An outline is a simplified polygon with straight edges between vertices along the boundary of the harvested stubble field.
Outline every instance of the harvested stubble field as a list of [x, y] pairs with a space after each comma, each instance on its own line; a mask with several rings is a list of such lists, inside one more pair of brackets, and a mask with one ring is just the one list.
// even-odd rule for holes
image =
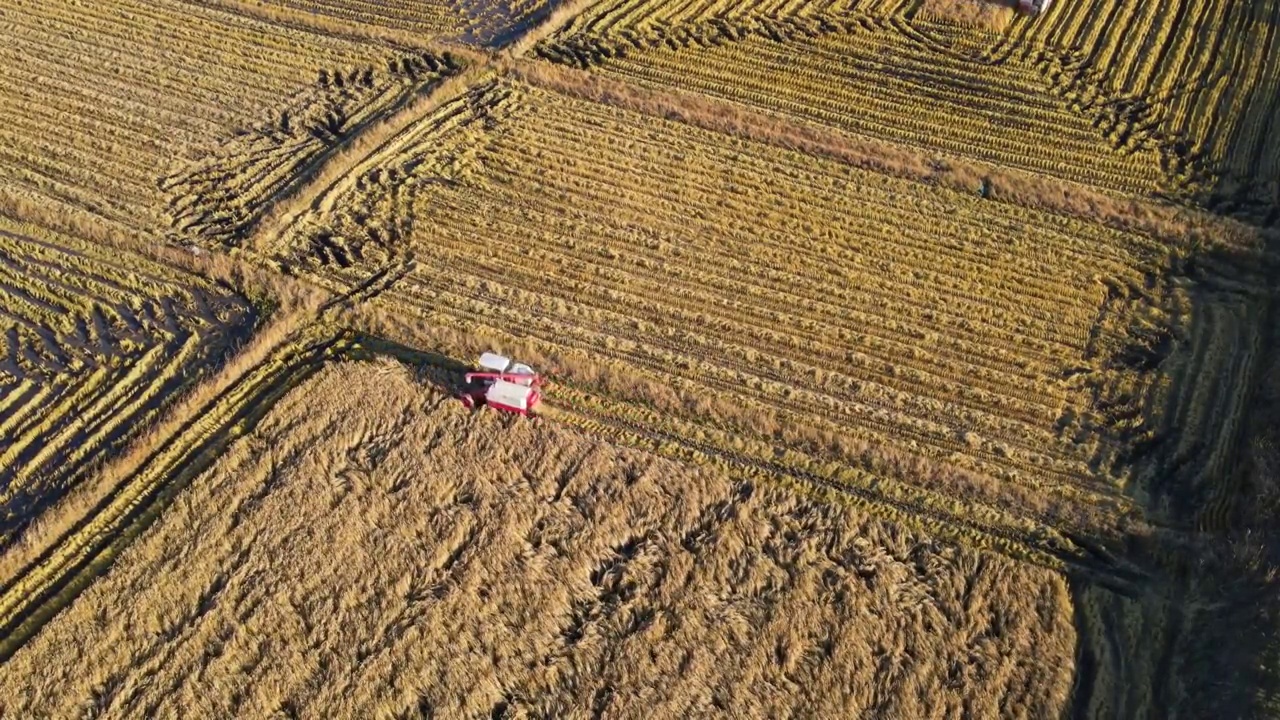
[[690, 3], [679, 0], [599, 0], [537, 49], [543, 57], [651, 85], [687, 88], [866, 135], [1008, 167], [1024, 168], [1115, 190], [1197, 197], [1214, 205], [1270, 213], [1280, 198], [1280, 103], [1280, 63], [1268, 61], [1277, 51], [1280, 3], [1234, 3], [1223, 0], [1179, 0], [1173, 3], [1059, 2], [1036, 18], [1017, 18], [1009, 11], [996, 29], [938, 14], [937, 6], [978, 6], [976, 2], [915, 3], [896, 0], [797, 2]]
[[[1280, 693], [1280, 489], [1277, 277], [1277, 88], [1276, 3], [1061, 1], [1035, 19], [969, 0], [696, 3], [668, 0], [109, 0], [0, 0], [0, 584], [0, 716], [383, 717], [1244, 717], [1278, 712]], [[463, 363], [485, 349], [510, 353], [547, 373], [547, 399], [536, 421], [467, 414], [453, 399]]]
[[0, 358], [0, 547], [8, 547], [15, 534], [46, 506], [91, 474], [97, 463], [138, 435], [178, 393], [193, 385], [253, 328], [254, 312], [247, 302], [208, 282], [137, 255], [12, 221], [0, 214], [0, 326], [5, 346]]
[[154, 529], [121, 555], [114, 569], [9, 661], [0, 677], [0, 711], [8, 716], [67, 715], [90, 710], [97, 717], [175, 716], [414, 717], [589, 717], [690, 717], [723, 711], [761, 716], [1034, 717], [1053, 716], [1070, 691], [1073, 647], [1069, 596], [1062, 576], [994, 554], [951, 546], [880, 520], [830, 497], [656, 458], [547, 421], [511, 424], [489, 414], [473, 415], [395, 362], [337, 364], [289, 394], [165, 512]]
[[0, 93], [0, 193], [6, 201], [39, 206], [48, 217], [115, 230], [170, 233], [180, 239], [231, 240], [262, 213], [264, 203], [306, 175], [310, 166], [372, 119], [409, 101], [457, 65], [428, 51], [353, 40], [178, 0], [97, 2], [28, 0], [0, 1], [0, 65], [6, 70]]

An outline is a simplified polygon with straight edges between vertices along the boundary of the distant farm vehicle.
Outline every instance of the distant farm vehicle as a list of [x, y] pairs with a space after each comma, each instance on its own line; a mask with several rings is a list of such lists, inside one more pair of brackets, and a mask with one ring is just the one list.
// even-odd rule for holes
[[483, 405], [502, 411], [527, 416], [533, 414], [540, 402], [542, 378], [530, 367], [498, 354], [486, 352], [481, 355], [477, 364], [481, 370], [465, 374], [466, 385], [459, 398], [468, 409]]
[[1030, 16], [1035, 16], [1047, 11], [1052, 4], [1052, 0], [1018, 0], [1018, 9], [1022, 14]]

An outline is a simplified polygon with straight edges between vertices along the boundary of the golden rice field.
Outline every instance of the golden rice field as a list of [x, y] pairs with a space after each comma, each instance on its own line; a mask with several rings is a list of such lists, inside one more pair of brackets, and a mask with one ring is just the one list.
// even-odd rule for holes
[[[430, 0], [0, 0], [0, 717], [737, 717], [1062, 718], [1267, 717], [1280, 711], [1280, 354], [1275, 279], [1280, 271], [1280, 81], [1277, 3], [1060, 1], [1035, 18], [980, 0]], [[536, 418], [467, 411], [454, 397], [477, 354], [493, 349], [535, 366], [547, 379]]]
[[407, 101], [453, 68], [453, 63], [427, 52], [353, 41], [176, 0], [99, 2], [26, 0], [0, 1], [4, 34], [0, 57], [6, 79], [0, 86], [0, 187], [9, 203], [22, 202], [52, 216], [113, 228], [175, 234], [181, 239], [231, 240], [262, 213], [264, 204], [307, 173], [310, 166], [372, 118]]
[[0, 545], [6, 548], [20, 530], [56, 499], [94, 472], [95, 465], [138, 435], [183, 390], [189, 388], [251, 331], [254, 314], [248, 303], [207, 282], [136, 255], [0, 218], [0, 331], [4, 336], [0, 365]]
[[[1249, 345], [1246, 302], [1228, 306], [1171, 278], [1174, 249], [1142, 236], [888, 177], [507, 81], [496, 81], [448, 104], [388, 145], [320, 205], [331, 209], [296, 223], [277, 252], [311, 267], [320, 280], [357, 288], [378, 267], [395, 278], [370, 302], [400, 320], [505, 338], [561, 370], [553, 398], [557, 420], [668, 452], [682, 447], [766, 474], [807, 476], [931, 527], [1055, 563], [1088, 559], [1071, 537], [1114, 534], [1141, 515], [1131, 499], [1136, 480], [1153, 467], [1141, 447], [1158, 444], [1168, 404], [1194, 424], [1228, 397], [1187, 397], [1155, 368], [1176, 347]], [[1249, 374], [1249, 358], [1191, 352], [1186, 373], [1236, 382]], [[1178, 472], [1214, 473], [1213, 449], [1181, 447]], [[1216, 448], [1232, 441], [1235, 427], [1226, 423], [1196, 436]], [[1195, 323], [1193, 313], [1213, 313], [1221, 322]]]
[[1280, 119], [1280, 69], [1261, 59], [1275, 53], [1280, 9], [1275, 3], [1230, 3], [1219, 0], [1180, 0], [1174, 4], [1103, 2], [1055, 3], [1045, 14], [1031, 19], [1002, 14], [1002, 29], [960, 22], [930, 11], [931, 5], [902, 2], [802, 2], [692, 3], [675, 0], [600, 0], [538, 48], [543, 57], [651, 85], [686, 88], [803, 119], [936, 152], [1045, 173], [1113, 190], [1197, 198], [1233, 209], [1252, 208], [1267, 215], [1280, 197], [1280, 133], [1273, 132]]
[[256, 428], [235, 442], [90, 589], [8, 662], [0, 676], [0, 713], [74, 715], [88, 708], [101, 718], [149, 716], [452, 717], [702, 716], [727, 711], [768, 718], [810, 712], [825, 716], [1050, 717], [1062, 706], [1071, 688], [1072, 620], [1066, 582], [1056, 573], [909, 532], [825, 495], [761, 483], [711, 467], [692, 467], [621, 447], [557, 422], [508, 424], [489, 414], [474, 415], [394, 362], [334, 365], [286, 395]]

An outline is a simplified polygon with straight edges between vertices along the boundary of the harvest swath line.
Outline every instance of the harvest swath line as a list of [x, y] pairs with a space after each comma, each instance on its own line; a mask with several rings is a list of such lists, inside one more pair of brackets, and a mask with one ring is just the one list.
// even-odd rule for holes
[[460, 33], [467, 25], [467, 19], [455, 0], [429, 0], [425, 1], [385, 0], [271, 0], [270, 5], [281, 8], [288, 8], [298, 15], [317, 14], [347, 22], [434, 36], [441, 36]]
[[[1144, 485], [1156, 501], [1171, 505], [1173, 516], [1190, 519], [1188, 524], [1201, 531], [1224, 531], [1233, 506], [1240, 500], [1240, 440], [1248, 399], [1255, 389], [1268, 321], [1274, 310], [1265, 292], [1242, 283], [1232, 292], [1211, 294], [1193, 306], [1189, 336], [1170, 371], [1175, 392], [1169, 395], [1165, 414], [1167, 421], [1158, 432], [1157, 462], [1148, 470]], [[1242, 268], [1233, 274], [1233, 282], [1249, 278], [1249, 270]], [[1265, 287], [1266, 279], [1258, 277], [1259, 288]]]

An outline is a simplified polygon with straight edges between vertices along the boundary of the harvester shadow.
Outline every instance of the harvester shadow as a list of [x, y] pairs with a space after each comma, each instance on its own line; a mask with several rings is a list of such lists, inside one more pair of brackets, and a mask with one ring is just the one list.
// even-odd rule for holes
[[448, 396], [459, 396], [467, 386], [465, 374], [475, 368], [455, 358], [436, 352], [411, 347], [383, 337], [362, 333], [355, 333], [352, 337], [356, 347], [348, 352], [348, 358], [367, 360], [379, 357], [390, 357], [414, 369], [420, 382], [428, 383]]

